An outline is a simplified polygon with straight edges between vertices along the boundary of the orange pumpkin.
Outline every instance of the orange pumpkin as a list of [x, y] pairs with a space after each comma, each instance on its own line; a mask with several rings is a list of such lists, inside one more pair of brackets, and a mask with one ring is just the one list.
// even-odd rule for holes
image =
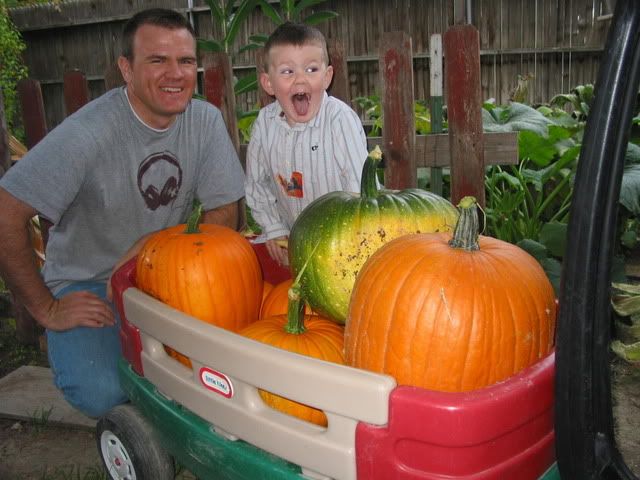
[[[273, 287], [273, 288], [264, 298], [261, 309], [260, 318], [266, 318], [277, 315], [285, 315], [288, 310], [288, 292], [293, 283], [293, 279], [287, 279]], [[314, 313], [308, 305], [305, 306], [305, 314], [312, 314]]]
[[237, 332], [258, 318], [262, 299], [263, 281], [259, 262], [249, 242], [239, 233], [227, 227], [211, 224], [199, 224], [202, 206], [195, 210], [188, 223], [161, 230], [150, 237], [139, 252], [137, 261], [136, 282], [138, 288], [168, 305], [203, 321]]
[[[287, 314], [277, 315], [262, 319], [243, 329], [240, 334], [252, 339], [289, 351], [344, 365], [343, 347], [344, 331], [343, 327], [328, 319], [315, 315], [303, 314], [304, 305], [300, 295], [300, 289], [297, 283], [293, 283], [289, 291], [289, 301]], [[275, 409], [303, 420], [323, 426], [327, 425], [326, 415], [322, 411], [259, 389], [260, 396], [266, 404]]]
[[554, 291], [545, 273], [536, 260], [523, 250], [511, 244], [492, 238], [478, 235], [478, 223], [475, 198], [465, 197], [459, 204], [461, 215], [453, 234], [424, 234], [410, 235], [393, 240], [379, 250], [367, 261], [357, 279], [351, 300], [345, 336], [345, 356], [348, 365], [391, 375], [401, 384], [443, 391], [467, 391], [490, 385], [510, 377], [548, 354], [553, 349], [556, 312]]

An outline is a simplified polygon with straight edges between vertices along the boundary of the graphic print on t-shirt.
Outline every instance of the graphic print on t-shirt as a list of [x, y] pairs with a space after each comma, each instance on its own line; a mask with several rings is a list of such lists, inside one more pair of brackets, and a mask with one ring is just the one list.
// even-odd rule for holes
[[178, 161], [172, 153], [166, 151], [149, 155], [140, 165], [138, 169], [137, 180], [138, 188], [147, 206], [150, 210], [154, 211], [160, 206], [165, 206], [175, 200], [179, 192], [182, 182], [182, 170]]
[[280, 174], [276, 175], [279, 183], [283, 189], [286, 195], [297, 198], [303, 198], [303, 182], [302, 173], [294, 171], [291, 176], [289, 181], [285, 180]]

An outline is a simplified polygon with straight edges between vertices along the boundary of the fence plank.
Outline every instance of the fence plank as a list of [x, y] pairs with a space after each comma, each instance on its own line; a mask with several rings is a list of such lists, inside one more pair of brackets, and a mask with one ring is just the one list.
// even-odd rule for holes
[[87, 80], [85, 74], [79, 70], [65, 71], [64, 78], [64, 98], [66, 115], [68, 116], [72, 114], [80, 108], [88, 103], [89, 99], [89, 92]]
[[107, 91], [125, 84], [124, 78], [123, 78], [120, 70], [116, 61], [109, 66], [105, 72], [104, 77], [104, 82], [106, 91]]
[[333, 70], [333, 79], [329, 90], [329, 94], [339, 99], [348, 104], [350, 104], [351, 97], [349, 88], [348, 69], [344, 47], [342, 43], [335, 39], [328, 39], [328, 48], [330, 60]]
[[383, 131], [385, 159], [385, 184], [388, 188], [399, 189], [417, 186], [417, 178], [416, 165], [414, 154], [415, 142], [415, 122], [413, 84], [413, 69], [411, 40], [405, 32], [388, 32], [383, 34], [382, 45], [379, 62], [380, 66], [382, 90], [382, 106], [385, 125]]
[[447, 100], [449, 135], [451, 158], [451, 200], [455, 205], [464, 196], [471, 195], [476, 198], [480, 206], [485, 206], [484, 175], [484, 158], [480, 69], [479, 38], [478, 30], [473, 25], [456, 25], [447, 30], [444, 35], [445, 70], [448, 95]]
[[230, 57], [225, 52], [205, 52], [202, 57], [202, 62], [204, 70], [204, 91], [206, 99], [221, 110], [230, 136], [236, 150], [238, 152], [240, 143], [238, 130], [237, 126], [235, 95], [233, 89], [233, 77]]
[[[415, 151], [416, 167], [448, 167], [450, 163], [450, 147], [448, 134], [415, 135]], [[486, 165], [518, 165], [518, 132], [501, 132], [499, 133], [484, 133], [484, 156]], [[367, 137], [368, 150], [372, 149], [377, 145], [384, 149], [384, 137]], [[239, 153], [243, 163], [246, 156], [247, 144], [241, 144]]]

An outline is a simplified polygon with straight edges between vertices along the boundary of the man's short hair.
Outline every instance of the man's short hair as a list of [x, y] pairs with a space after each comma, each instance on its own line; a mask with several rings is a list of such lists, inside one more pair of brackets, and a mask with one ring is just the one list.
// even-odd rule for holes
[[182, 15], [174, 10], [161, 8], [151, 8], [139, 12], [129, 19], [123, 28], [122, 51], [122, 55], [129, 60], [133, 60], [133, 43], [135, 34], [140, 27], [144, 25], [152, 25], [172, 30], [184, 29], [188, 30], [195, 40], [195, 32], [190, 22]]
[[265, 53], [264, 58], [264, 67], [268, 72], [269, 64], [269, 54], [271, 49], [276, 46], [288, 45], [301, 46], [308, 44], [317, 44], [323, 49], [324, 55], [324, 60], [327, 65], [329, 64], [329, 58], [327, 50], [326, 40], [323, 34], [316, 28], [312, 26], [300, 23], [295, 23], [287, 21], [276, 28], [269, 37], [264, 48]]

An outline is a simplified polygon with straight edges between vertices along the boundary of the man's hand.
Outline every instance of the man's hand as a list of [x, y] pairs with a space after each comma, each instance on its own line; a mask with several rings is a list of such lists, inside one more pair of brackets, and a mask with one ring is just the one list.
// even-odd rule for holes
[[288, 253], [288, 237], [284, 236], [275, 239], [267, 240], [265, 244], [270, 256], [279, 264], [283, 266], [289, 266]]
[[47, 317], [41, 321], [42, 325], [46, 328], [53, 331], [62, 331], [77, 327], [87, 327], [100, 328], [106, 326], [113, 326], [115, 323], [114, 315], [110, 307], [100, 298], [91, 292], [85, 291], [72, 292], [59, 299], [54, 299], [47, 313]]

